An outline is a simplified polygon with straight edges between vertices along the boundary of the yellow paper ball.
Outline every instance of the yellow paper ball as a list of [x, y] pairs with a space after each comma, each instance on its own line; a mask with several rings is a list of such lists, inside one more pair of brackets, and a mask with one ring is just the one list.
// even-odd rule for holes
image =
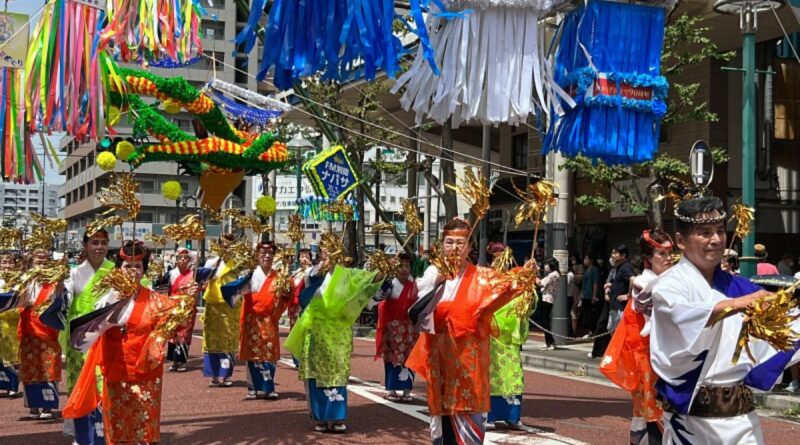
[[164, 109], [166, 113], [171, 114], [176, 114], [180, 112], [181, 110], [181, 106], [178, 102], [171, 100], [166, 100], [164, 104]]
[[126, 162], [133, 153], [135, 149], [134, 145], [130, 142], [125, 140], [118, 143], [116, 149], [116, 154], [117, 158], [121, 160]]
[[275, 213], [276, 209], [276, 202], [274, 198], [270, 196], [262, 196], [257, 199], [256, 204], [256, 212], [258, 215], [266, 218], [271, 216]]
[[163, 197], [169, 200], [177, 200], [180, 196], [182, 191], [181, 184], [176, 181], [167, 181], [162, 184], [161, 193]]
[[102, 170], [107, 171], [113, 171], [115, 168], [117, 159], [113, 153], [106, 151], [99, 154], [96, 159], [97, 164]]

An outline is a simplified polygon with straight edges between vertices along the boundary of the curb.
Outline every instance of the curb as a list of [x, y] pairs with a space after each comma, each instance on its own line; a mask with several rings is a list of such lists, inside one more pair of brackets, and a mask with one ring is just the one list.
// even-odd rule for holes
[[[600, 372], [599, 368], [600, 360], [590, 362], [560, 358], [555, 358], [551, 356], [523, 351], [521, 355], [523, 366], [533, 368], [537, 368], [558, 371], [577, 376], [583, 376], [607, 380], [606, 376]], [[790, 409], [800, 407], [800, 396], [771, 392], [754, 392], [754, 397], [758, 407], [782, 412]]]

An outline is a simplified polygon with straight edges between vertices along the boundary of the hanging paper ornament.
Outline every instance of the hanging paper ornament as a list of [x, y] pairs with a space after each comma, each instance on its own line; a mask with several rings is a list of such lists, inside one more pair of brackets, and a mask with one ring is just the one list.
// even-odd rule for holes
[[215, 210], [219, 210], [227, 197], [231, 193], [240, 185], [244, 177], [244, 170], [233, 171], [233, 170], [210, 166], [200, 174], [199, 183], [202, 190], [201, 195], [201, 204], [204, 208], [207, 206]]
[[106, 151], [98, 154], [96, 160], [98, 167], [105, 171], [114, 171], [116, 164], [116, 158], [114, 154]]
[[218, 79], [213, 79], [207, 86], [210, 91], [209, 96], [225, 113], [229, 118], [243, 121], [249, 125], [263, 128], [282, 115], [282, 113], [291, 109], [290, 105], [269, 97], [264, 96]]
[[2, 162], [2, 180], [28, 184], [34, 182], [34, 177], [42, 179], [42, 168], [36, 155], [33, 150], [32, 140], [25, 130], [25, 98], [24, 77], [21, 69], [1, 68], [0, 73], [0, 154]]
[[[324, 79], [342, 80], [351, 72], [362, 73], [367, 80], [374, 80], [377, 70], [383, 69], [392, 79], [399, 68], [398, 58], [403, 52], [403, 45], [393, 32], [393, 26], [396, 18], [394, 0], [312, 0], [300, 2], [293, 0], [275, 0], [270, 7], [266, 25], [262, 57], [257, 76], [257, 80], [263, 80], [269, 71], [274, 69], [273, 79], [276, 86], [283, 90], [291, 88], [293, 80], [321, 72]], [[255, 45], [266, 0], [252, 0], [247, 24], [235, 38], [237, 47], [242, 46], [244, 55], [249, 53]], [[411, 7], [416, 23], [422, 24], [422, 8], [431, 0], [411, 0]], [[407, 27], [420, 37], [420, 45], [432, 54], [424, 26]]]
[[452, 118], [452, 127], [471, 122], [493, 125], [504, 123], [516, 125], [526, 121], [529, 115], [535, 112], [536, 104], [544, 104], [546, 87], [538, 22], [543, 13], [554, 9], [567, 0], [442, 0], [449, 11], [461, 11], [460, 17], [452, 19], [452, 15], [428, 14], [427, 27], [435, 53], [436, 64], [441, 70], [440, 76], [427, 61], [427, 55], [424, 48], [420, 48], [413, 64], [399, 79], [391, 91], [396, 93], [405, 86], [405, 91], [400, 100], [403, 109], [414, 111], [418, 125], [426, 117], [440, 123]]
[[555, 58], [554, 79], [563, 89], [570, 92], [572, 97], [561, 96], [552, 102], [553, 107], [562, 106], [567, 111], [552, 121], [544, 142], [544, 151], [558, 150], [567, 156], [582, 154], [591, 158], [598, 158], [610, 164], [632, 164], [651, 160], [658, 147], [660, 120], [666, 112], [668, 82], [660, 73], [661, 55], [664, 35], [665, 13], [664, 8], [593, 0], [569, 14], [562, 23], [562, 34]]
[[319, 221], [356, 221], [360, 219], [356, 201], [352, 199], [343, 200], [339, 200], [317, 196], [310, 196], [297, 199], [297, 213], [304, 219], [310, 218]]
[[169, 114], [176, 114], [180, 112], [181, 108], [180, 104], [172, 100], [167, 100], [164, 104], [164, 111]]
[[99, 139], [103, 98], [103, 83], [115, 76], [112, 69], [103, 62], [103, 55], [94, 37], [99, 35], [105, 16], [105, 11], [78, 2], [65, 0], [54, 0], [46, 3], [39, 22], [34, 32], [29, 46], [25, 69], [28, 80], [26, 102], [29, 111], [28, 124], [31, 131], [38, 131], [42, 127], [55, 131], [64, 131], [80, 140], [86, 137]]
[[272, 196], [262, 195], [257, 199], [256, 204], [256, 212], [258, 215], [266, 218], [272, 216], [275, 212], [277, 207], [275, 199]]
[[134, 153], [135, 149], [134, 145], [130, 141], [124, 140], [118, 143], [115, 150], [117, 158], [123, 161], [127, 162], [131, 155]]
[[162, 196], [166, 199], [174, 201], [178, 199], [182, 193], [182, 189], [181, 184], [177, 181], [167, 181], [162, 184], [161, 191]]
[[99, 47], [104, 48], [113, 40], [117, 59], [128, 62], [134, 61], [146, 65], [151, 63], [163, 68], [182, 67], [189, 63], [203, 52], [199, 34], [200, 18], [207, 14], [197, 0], [110, 0], [107, 5], [108, 13], [108, 24], [102, 31]]

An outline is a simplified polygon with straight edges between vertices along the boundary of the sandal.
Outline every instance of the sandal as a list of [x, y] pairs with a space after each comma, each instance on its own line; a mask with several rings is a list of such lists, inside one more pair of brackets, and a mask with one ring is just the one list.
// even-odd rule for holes
[[253, 400], [257, 398], [257, 394], [254, 390], [253, 392], [248, 392], [245, 398], [247, 400]]
[[318, 432], [327, 432], [328, 430], [328, 425], [325, 423], [320, 423], [315, 426], [315, 431]]
[[336, 423], [332, 425], [332, 432], [337, 433], [343, 433], [347, 431], [347, 427], [346, 424], [342, 423]]
[[400, 400], [400, 401], [405, 402], [411, 402], [414, 400], [412, 396], [410, 395], [404, 395]]
[[233, 386], [233, 382], [229, 380], [225, 380], [222, 382], [222, 386], [226, 387], [230, 387]]
[[276, 400], [280, 397], [279, 396], [277, 392], [272, 392], [268, 394], [267, 394], [266, 398], [269, 400]]
[[389, 393], [383, 397], [386, 398], [384, 399], [394, 402], [396, 402], [400, 400], [400, 397], [395, 393]]
[[219, 381], [217, 380], [213, 380], [209, 383], [209, 387], [219, 387], [221, 385]]

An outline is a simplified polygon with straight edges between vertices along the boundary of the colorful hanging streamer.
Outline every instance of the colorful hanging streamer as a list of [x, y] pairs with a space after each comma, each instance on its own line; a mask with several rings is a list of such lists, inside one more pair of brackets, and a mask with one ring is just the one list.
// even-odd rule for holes
[[[368, 80], [373, 80], [378, 70], [383, 69], [391, 79], [399, 69], [399, 58], [404, 52], [403, 45], [392, 30], [396, 17], [393, 0], [308, 0], [301, 2], [294, 0], [275, 0], [270, 7], [265, 32], [262, 59], [256, 78], [262, 81], [270, 70], [274, 69], [273, 77], [275, 85], [282, 89], [290, 89], [293, 80], [322, 72], [324, 79], [341, 80], [362, 74]], [[237, 46], [241, 46], [244, 54], [249, 53], [255, 45], [266, 0], [253, 0], [247, 24], [235, 39]], [[412, 15], [418, 25], [408, 29], [420, 36], [420, 43], [426, 50], [429, 61], [433, 62], [433, 54], [422, 19], [422, 8], [431, 0], [411, 0]]]
[[570, 93], [570, 97], [558, 97], [551, 103], [555, 108], [560, 106], [567, 111], [552, 121], [544, 142], [545, 153], [555, 149], [570, 157], [580, 153], [591, 158], [601, 159], [610, 164], [632, 164], [651, 160], [658, 149], [660, 120], [666, 112], [668, 86], [667, 79], [660, 75], [660, 68], [665, 22], [665, 12], [662, 6], [647, 6], [592, 0], [567, 16], [562, 23], [561, 37], [555, 60], [553, 79], [562, 89]]
[[54, 0], [46, 4], [29, 46], [25, 69], [28, 80], [27, 85], [26, 105], [29, 112], [27, 123], [32, 132], [41, 129], [64, 131], [80, 140], [86, 137], [97, 139], [100, 129], [103, 99], [103, 80], [109, 75], [101, 63], [101, 52], [98, 48], [99, 32], [106, 15], [102, 10], [67, 0]]
[[[338, 221], [352, 220], [355, 221], [359, 220], [359, 214], [356, 201], [352, 199], [338, 201], [334, 199], [317, 196], [309, 196], [297, 199], [297, 213], [304, 219], [312, 218], [316, 221], [329, 221], [333, 222]], [[339, 212], [331, 211], [331, 205], [338, 205], [342, 203], [352, 209], [352, 219], [343, 212]]]
[[29, 184], [34, 182], [34, 177], [42, 179], [42, 168], [35, 154], [30, 136], [26, 133], [25, 118], [25, 93], [23, 72], [19, 69], [4, 68], [0, 70], [0, 150], [2, 169], [2, 179], [6, 181]]
[[104, 48], [112, 41], [116, 57], [123, 61], [135, 61], [145, 66], [152, 63], [165, 68], [183, 66], [203, 52], [199, 34], [200, 18], [207, 15], [198, 0], [109, 0], [108, 5], [108, 25], [103, 29], [100, 46]]

